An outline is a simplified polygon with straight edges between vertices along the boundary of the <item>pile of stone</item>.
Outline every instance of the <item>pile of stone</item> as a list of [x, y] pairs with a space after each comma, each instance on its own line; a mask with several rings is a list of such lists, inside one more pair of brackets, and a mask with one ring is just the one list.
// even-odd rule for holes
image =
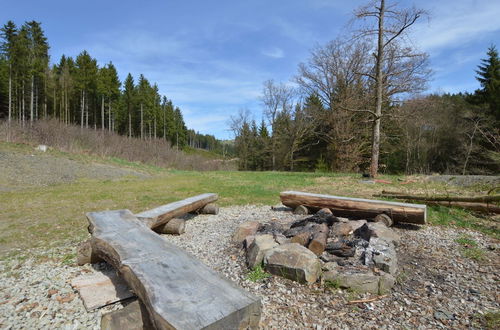
[[334, 216], [329, 209], [322, 209], [315, 214], [302, 219], [286, 223], [274, 221], [263, 223], [252, 221], [242, 223], [233, 235], [233, 241], [245, 248], [247, 265], [251, 269], [261, 266], [269, 273], [303, 283], [313, 283], [319, 280], [324, 284], [342, 288], [349, 288], [358, 292], [367, 292], [377, 294], [382, 294], [390, 290], [394, 284], [397, 270], [397, 261], [396, 246], [400, 238], [388, 225], [393, 224], [385, 214], [369, 220], [351, 220]]

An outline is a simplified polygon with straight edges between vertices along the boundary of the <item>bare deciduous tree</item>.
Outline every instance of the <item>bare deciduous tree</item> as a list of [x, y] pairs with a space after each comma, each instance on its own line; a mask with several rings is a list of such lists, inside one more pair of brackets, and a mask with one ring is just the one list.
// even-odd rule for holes
[[409, 9], [399, 9], [396, 4], [386, 5], [386, 0], [375, 0], [355, 11], [355, 17], [362, 23], [355, 36], [360, 39], [373, 41], [374, 70], [363, 73], [375, 83], [375, 106], [374, 111], [368, 110], [357, 110], [369, 113], [373, 119], [372, 134], [372, 145], [370, 173], [373, 178], [377, 175], [380, 149], [380, 129], [383, 105], [389, 103], [392, 96], [402, 93], [416, 92], [422, 89], [429, 73], [426, 67], [427, 59], [426, 54], [416, 52], [406, 41], [406, 33], [425, 13], [424, 11], [413, 8]]
[[[283, 83], [276, 83], [272, 80], [268, 80], [264, 82], [263, 90], [263, 94], [261, 98], [262, 103], [264, 106], [264, 113], [268, 120], [269, 124], [273, 130], [275, 125], [277, 116], [281, 112], [289, 113], [293, 105], [293, 99], [295, 95], [295, 90], [291, 87]], [[276, 143], [275, 134], [273, 134], [271, 139], [272, 149], [272, 169], [276, 170]]]

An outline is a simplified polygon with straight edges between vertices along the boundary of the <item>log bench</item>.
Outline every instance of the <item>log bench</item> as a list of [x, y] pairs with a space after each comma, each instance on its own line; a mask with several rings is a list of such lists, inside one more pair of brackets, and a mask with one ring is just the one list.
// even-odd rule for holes
[[112, 265], [120, 274], [145, 306], [154, 327], [158, 329], [224, 329], [257, 328], [260, 318], [261, 304], [259, 299], [241, 289], [222, 277], [186, 252], [180, 249], [152, 231], [146, 222], [140, 220], [128, 210], [117, 210], [87, 213], [90, 231], [92, 235], [90, 242], [93, 253]]
[[336, 216], [362, 219], [373, 218], [380, 214], [387, 214], [395, 223], [400, 222], [418, 224], [426, 224], [426, 205], [395, 202], [336, 196], [293, 191], [285, 191], [280, 193], [280, 198], [283, 205], [294, 208], [302, 205], [317, 210], [324, 208], [328, 208]]

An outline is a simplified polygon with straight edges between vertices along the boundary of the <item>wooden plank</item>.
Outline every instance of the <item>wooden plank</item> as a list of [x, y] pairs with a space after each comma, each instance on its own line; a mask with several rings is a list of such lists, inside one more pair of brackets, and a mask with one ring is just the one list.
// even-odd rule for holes
[[396, 222], [402, 222], [420, 224], [426, 224], [426, 205], [394, 202], [356, 198], [317, 194], [293, 191], [280, 192], [280, 199], [284, 205], [294, 208], [300, 205], [318, 209], [324, 208], [328, 208], [332, 211], [334, 215], [361, 219], [366, 218], [373, 218], [379, 214], [384, 213], [390, 216]]
[[136, 214], [136, 217], [145, 222], [150, 228], [154, 228], [163, 225], [173, 218], [202, 208], [208, 204], [214, 202], [218, 199], [218, 195], [214, 193], [206, 193], [178, 201]]
[[100, 272], [90, 275], [83, 275], [76, 278], [71, 281], [71, 286], [78, 291], [86, 309], [89, 311], [135, 296], [130, 290], [125, 282], [114, 272]]
[[220, 329], [256, 328], [260, 319], [261, 304], [259, 299], [239, 288], [227, 280], [222, 278], [215, 272], [193, 257], [155, 233], [143, 222], [139, 220], [128, 210], [118, 210], [90, 213], [86, 214], [90, 224], [92, 250], [118, 270], [127, 283], [148, 309], [150, 319], [157, 329], [198, 329], [205, 328]]

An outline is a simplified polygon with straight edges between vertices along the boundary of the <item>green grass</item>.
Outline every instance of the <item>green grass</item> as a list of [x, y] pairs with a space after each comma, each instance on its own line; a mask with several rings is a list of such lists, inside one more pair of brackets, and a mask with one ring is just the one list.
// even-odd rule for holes
[[252, 271], [247, 274], [247, 280], [251, 281], [252, 282], [258, 282], [270, 277], [272, 275], [264, 271], [261, 265], [258, 265], [252, 269]]
[[[251, 204], [272, 205], [279, 203], [279, 192], [286, 190], [298, 190], [319, 193], [370, 198], [383, 190], [410, 190], [416, 193], [453, 193], [452, 188], [436, 183], [416, 182], [401, 186], [398, 179], [407, 180], [403, 176], [383, 175], [380, 179], [389, 180], [392, 184], [365, 184], [359, 174], [334, 173], [258, 172], [217, 171], [205, 172], [170, 170], [114, 158], [105, 159], [88, 155], [75, 155], [52, 150], [55, 157], [65, 157], [84, 162], [107, 162], [117, 166], [127, 167], [146, 172], [152, 175], [144, 178], [130, 177], [102, 181], [85, 179], [70, 183], [47, 186], [31, 186], [16, 190], [0, 193], [0, 257], [31, 255], [28, 249], [35, 248], [46, 249], [52, 247], [60, 247], [65, 244], [74, 248], [77, 242], [84, 239], [88, 236], [85, 212], [115, 209], [129, 209], [134, 213], [201, 193], [214, 192], [220, 194], [218, 204], [222, 206]], [[462, 210], [443, 207], [429, 207], [428, 220], [431, 225], [452, 226], [477, 230], [498, 239], [500, 234], [495, 222]], [[0, 151], [10, 151], [32, 152], [31, 146], [0, 143]], [[464, 192], [464, 188], [456, 188], [456, 192]]]
[[340, 281], [338, 280], [326, 280], [324, 284], [325, 286], [326, 287], [332, 289], [339, 289], [340, 287]]
[[484, 315], [478, 314], [477, 313], [473, 319], [473, 326], [478, 328], [491, 329], [491, 330], [496, 329], [500, 329], [500, 311], [492, 311], [488, 312], [483, 314]]

